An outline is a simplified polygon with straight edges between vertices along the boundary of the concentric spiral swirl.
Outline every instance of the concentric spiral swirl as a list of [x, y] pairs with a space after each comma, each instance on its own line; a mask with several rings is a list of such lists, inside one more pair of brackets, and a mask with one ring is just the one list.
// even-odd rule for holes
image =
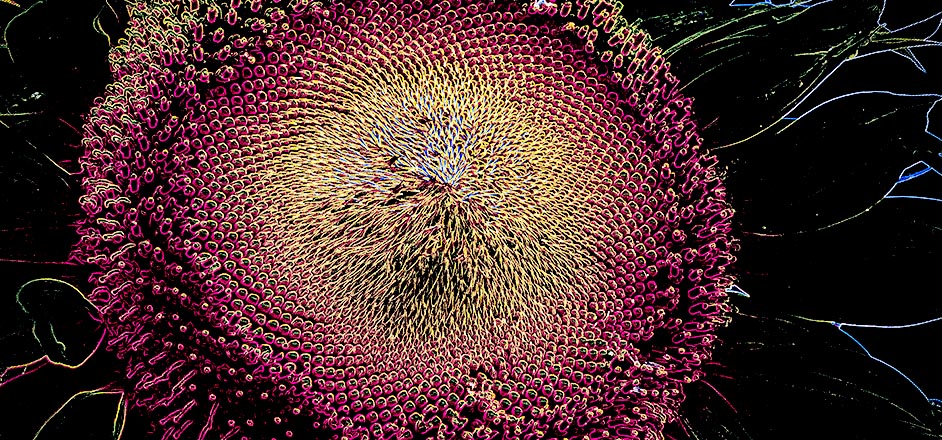
[[712, 157], [701, 152], [689, 106], [661, 55], [621, 15], [621, 4], [607, 2], [413, 1], [333, 3], [231, 0], [225, 7], [203, 0], [134, 2], [128, 36], [110, 54], [115, 80], [91, 112], [85, 130], [83, 221], [73, 259], [97, 267], [91, 299], [108, 319], [108, 347], [125, 360], [128, 399], [154, 421], [154, 435], [164, 438], [627, 438], [658, 438], [683, 399], [682, 384], [696, 380], [728, 312], [724, 292], [735, 243], [729, 236], [731, 212]]

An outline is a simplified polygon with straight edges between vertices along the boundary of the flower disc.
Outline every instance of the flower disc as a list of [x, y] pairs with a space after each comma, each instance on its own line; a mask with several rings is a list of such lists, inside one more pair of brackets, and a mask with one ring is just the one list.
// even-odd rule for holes
[[714, 342], [714, 330], [726, 322], [725, 269], [731, 260], [730, 212], [712, 157], [702, 154], [689, 107], [661, 55], [620, 14], [620, 5], [587, 1], [551, 3], [409, 1], [315, 4], [232, 0], [226, 7], [192, 0], [135, 2], [127, 38], [111, 52], [115, 81], [90, 114], [86, 127], [82, 238], [72, 257], [97, 267], [91, 298], [109, 322], [109, 347], [125, 360], [129, 400], [154, 420], [154, 434], [189, 438], [296, 437], [305, 432], [345, 438], [657, 438], [683, 401], [682, 384], [696, 380]]

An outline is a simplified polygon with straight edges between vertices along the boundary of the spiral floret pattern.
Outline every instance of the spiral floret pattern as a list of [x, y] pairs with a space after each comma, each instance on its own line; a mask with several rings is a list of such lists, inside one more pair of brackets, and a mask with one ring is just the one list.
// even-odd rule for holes
[[132, 407], [154, 420], [154, 433], [165, 438], [297, 438], [309, 430], [339, 438], [659, 438], [664, 425], [675, 419], [685, 384], [697, 380], [729, 312], [724, 291], [735, 245], [729, 234], [731, 213], [714, 159], [702, 151], [690, 107], [662, 56], [621, 14], [618, 2], [359, 1], [324, 5], [306, 1], [227, 1], [134, 1], [127, 37], [110, 54], [115, 79], [91, 111], [85, 128], [81, 238], [71, 258], [94, 267], [91, 297], [108, 322], [107, 346], [126, 364], [125, 384]]

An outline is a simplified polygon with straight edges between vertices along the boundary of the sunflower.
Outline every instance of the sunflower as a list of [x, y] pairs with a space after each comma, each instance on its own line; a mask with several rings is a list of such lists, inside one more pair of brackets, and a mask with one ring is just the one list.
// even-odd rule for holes
[[[664, 11], [606, 2], [262, 2], [146, 1], [102, 8], [92, 23], [110, 44], [111, 82], [79, 117], [57, 118], [81, 134], [74, 163], [48, 156], [72, 184], [67, 256], [17, 291], [21, 320], [31, 332], [8, 362], [6, 392], [50, 371], [43, 362], [113, 373], [91, 392], [77, 393], [43, 426], [40, 436], [66, 431], [89, 406], [111, 414], [110, 436], [120, 435], [126, 411], [134, 436], [166, 438], [663, 438], [730, 427], [719, 412], [737, 407], [713, 384], [728, 371], [711, 360], [719, 332], [736, 315], [741, 329], [751, 318], [728, 305], [727, 292], [746, 297], [728, 272], [736, 251], [731, 206], [723, 180], [735, 183], [742, 175], [725, 176], [723, 164], [750, 159], [746, 153], [723, 157], [744, 145], [787, 143], [795, 125], [808, 120], [800, 106], [845, 60], [880, 47], [880, 34], [850, 33], [884, 10], [868, 7], [834, 9], [861, 21], [830, 28], [817, 42], [831, 51], [808, 51], [797, 81], [762, 78], [773, 83], [758, 108], [783, 107], [781, 114], [720, 105], [708, 99], [703, 107], [684, 95], [705, 96], [710, 72], [737, 63], [735, 38], [774, 39], [776, 30], [834, 7], [823, 4], [749, 5]], [[764, 240], [830, 229], [846, 219], [790, 232], [772, 223], [758, 233], [748, 225], [760, 210], [746, 210], [744, 235]], [[832, 346], [856, 340], [841, 325]], [[753, 99], [748, 84], [732, 100]], [[697, 71], [696, 58], [717, 67]], [[704, 151], [706, 141], [723, 160]], [[702, 407], [704, 397], [723, 401]]]

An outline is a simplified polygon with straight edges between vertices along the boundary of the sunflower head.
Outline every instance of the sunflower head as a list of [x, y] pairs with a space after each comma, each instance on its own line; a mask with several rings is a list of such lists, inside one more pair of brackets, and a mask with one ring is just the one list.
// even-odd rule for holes
[[94, 108], [85, 127], [83, 221], [72, 259], [94, 266], [92, 301], [104, 311], [109, 347], [125, 360], [129, 400], [154, 421], [155, 433], [187, 437], [272, 435], [286, 438], [311, 428], [344, 438], [656, 438], [680, 406], [683, 384], [696, 380], [728, 312], [724, 291], [734, 243], [729, 237], [731, 215], [713, 158], [701, 152], [690, 108], [662, 56], [621, 15], [620, 2], [415, 1], [331, 3], [232, 0], [229, 4], [159, 0], [136, 3], [126, 38], [110, 54], [115, 80]]

